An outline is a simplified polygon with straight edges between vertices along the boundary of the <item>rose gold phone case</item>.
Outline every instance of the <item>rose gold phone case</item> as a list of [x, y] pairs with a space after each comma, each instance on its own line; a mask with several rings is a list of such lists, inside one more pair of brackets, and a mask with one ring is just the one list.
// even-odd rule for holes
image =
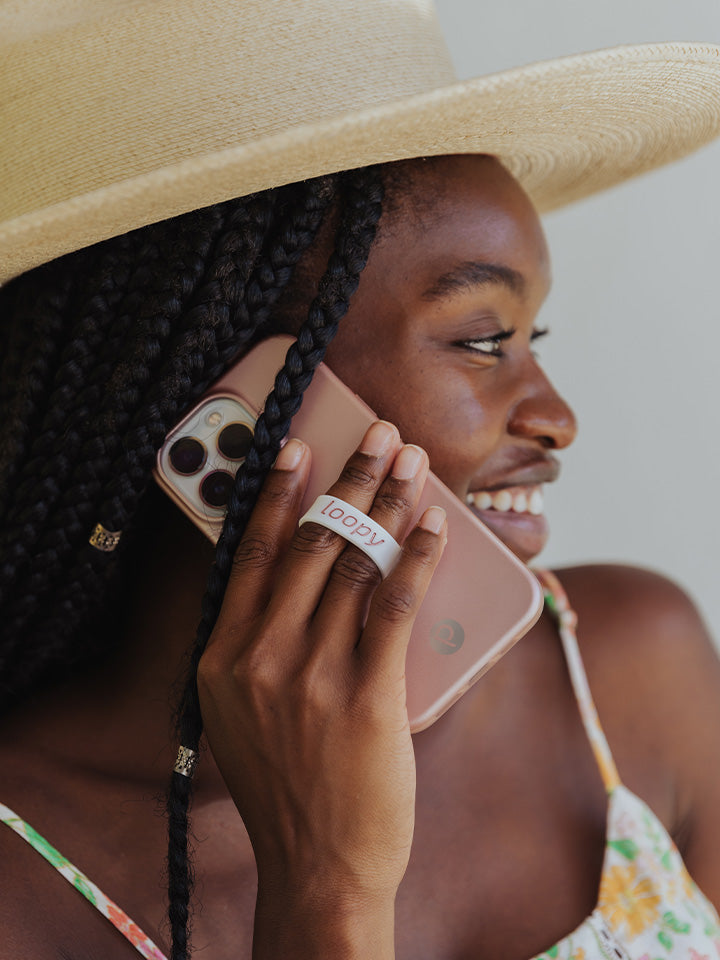
[[[406, 665], [408, 712], [413, 733], [433, 723], [535, 623], [542, 609], [544, 595], [536, 578], [487, 527], [480, 522], [440, 480], [430, 473], [421, 498], [416, 518], [430, 505], [443, 506], [448, 516], [448, 542], [414, 625]], [[375, 414], [323, 364], [319, 366], [288, 433], [305, 441], [313, 452], [311, 472], [302, 512], [334, 483], [347, 459], [354, 452]], [[214, 397], [233, 397], [257, 417], [293, 338], [282, 335], [260, 343], [206, 393], [201, 404]], [[214, 542], [219, 535], [223, 516], [213, 516], [178, 491], [167, 469], [167, 450], [196, 416], [197, 406], [168, 436], [159, 454], [155, 476], [160, 486]]]

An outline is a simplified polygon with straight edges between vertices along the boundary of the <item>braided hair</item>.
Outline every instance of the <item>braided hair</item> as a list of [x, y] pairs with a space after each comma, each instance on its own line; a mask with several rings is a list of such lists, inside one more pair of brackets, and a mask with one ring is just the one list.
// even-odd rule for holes
[[[274, 310], [290, 287], [293, 271], [333, 209], [338, 222], [333, 253], [255, 428], [252, 447], [239, 470], [207, 587], [179, 715], [180, 743], [197, 751], [202, 729], [196, 681], [197, 665], [219, 613], [234, 554], [261, 487], [313, 375], [337, 329], [369, 255], [382, 209], [383, 179], [378, 168], [365, 168], [270, 190], [194, 212], [108, 240], [35, 269], [0, 288], [0, 608], [0, 701], [6, 708], [53, 677], [107, 654], [109, 638], [91, 629], [100, 613], [104, 623], [117, 622], [134, 534], [141, 527], [156, 454], [170, 428], [237, 356], [278, 328]], [[173, 960], [189, 957], [188, 925], [192, 874], [188, 853], [189, 778], [173, 773], [168, 802], [169, 832], [168, 871]], [[124, 533], [117, 551], [102, 554], [87, 543], [96, 522]]]

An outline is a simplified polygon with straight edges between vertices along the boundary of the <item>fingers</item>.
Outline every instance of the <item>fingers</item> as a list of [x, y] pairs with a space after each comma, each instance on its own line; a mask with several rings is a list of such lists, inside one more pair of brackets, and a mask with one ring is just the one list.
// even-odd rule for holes
[[252, 513], [235, 555], [225, 598], [218, 623], [224, 620], [241, 625], [257, 617], [267, 605], [274, 586], [278, 563], [287, 550], [296, 529], [297, 519], [309, 472], [311, 459], [308, 447], [301, 440], [291, 439], [281, 450], [265, 482], [257, 504]]
[[[348, 542], [338, 534], [316, 523], [310, 522], [300, 527], [291, 542], [286, 560], [279, 569], [270, 612], [280, 612], [280, 606], [292, 609], [294, 617], [307, 623], [314, 614], [326, 588], [329, 575], [336, 561], [346, 548]], [[329, 490], [329, 494], [351, 504], [366, 513], [370, 511], [383, 481], [390, 469], [401, 443], [397, 429], [392, 424], [378, 421], [369, 428], [358, 449], [347, 462], [338, 480]]]
[[[291, 440], [282, 449], [274, 467], [269, 473], [235, 555], [231, 576], [218, 622], [219, 628], [227, 625], [233, 634], [242, 633], [244, 625], [258, 616], [274, 601], [286, 618], [289, 609], [295, 621], [307, 621], [312, 615], [325, 586], [329, 570], [346, 543], [341, 537], [315, 524], [309, 524], [297, 532], [297, 520], [309, 473], [311, 456], [308, 447], [299, 440]], [[350, 498], [363, 510], [368, 509], [400, 443], [399, 433], [393, 425], [380, 421], [369, 428], [358, 450], [349, 460], [331, 492], [343, 499]]]
[[[267, 479], [237, 551], [218, 626], [235, 645], [245, 636], [246, 626], [261, 616], [278, 634], [275, 640], [285, 647], [287, 640], [297, 655], [303, 656], [293, 638], [304, 634], [312, 625], [313, 645], [345, 652], [355, 648], [370, 599], [382, 578], [373, 561], [339, 535], [318, 524], [308, 523], [297, 529], [297, 519], [310, 467], [310, 451], [301, 441], [292, 440], [284, 447]], [[415, 445], [402, 446], [396, 427], [380, 421], [374, 423], [329, 493], [365, 512], [401, 543], [416, 509], [428, 471], [427, 454]], [[397, 568], [379, 589], [371, 611], [374, 623], [392, 620], [392, 635], [403, 650], [437, 557], [431, 545], [438, 537], [426, 525], [410, 535]], [[362, 647], [369, 649], [379, 627], [368, 635]], [[388, 594], [387, 582], [394, 589]]]
[[373, 595], [366, 624], [357, 648], [358, 657], [372, 670], [388, 670], [400, 676], [404, 675], [406, 651], [415, 618], [427, 591], [433, 573], [440, 559], [447, 540], [447, 522], [445, 512], [441, 507], [433, 506], [426, 509], [417, 525], [404, 541], [401, 557], [393, 572], [378, 586]]
[[[320, 628], [320, 634], [334, 632], [335, 636], [354, 646], [359, 634], [370, 597], [382, 578], [377, 566], [370, 557], [357, 547], [349, 544], [334, 563], [324, 595], [314, 620]], [[383, 482], [368, 513], [371, 518], [385, 529], [395, 540], [402, 542], [415, 512], [428, 472], [428, 455], [418, 446], [408, 445], [401, 448], [392, 465], [389, 476]]]

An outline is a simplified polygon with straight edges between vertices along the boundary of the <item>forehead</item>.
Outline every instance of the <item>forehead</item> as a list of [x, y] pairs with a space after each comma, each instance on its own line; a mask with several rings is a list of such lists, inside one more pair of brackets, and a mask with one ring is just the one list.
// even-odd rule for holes
[[437, 277], [465, 262], [483, 262], [505, 267], [525, 278], [528, 288], [538, 288], [544, 296], [549, 286], [550, 272], [548, 249], [539, 218], [529, 199], [520, 186], [498, 161], [490, 157], [469, 155], [441, 157], [400, 164], [388, 176], [387, 199], [375, 252], [396, 279], [412, 277], [416, 283], [432, 286]]

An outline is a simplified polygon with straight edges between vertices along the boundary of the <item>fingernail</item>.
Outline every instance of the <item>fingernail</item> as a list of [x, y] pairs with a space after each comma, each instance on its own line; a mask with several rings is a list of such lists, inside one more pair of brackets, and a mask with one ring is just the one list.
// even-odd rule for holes
[[378, 457], [388, 452], [397, 434], [396, 428], [390, 423], [383, 421], [376, 421], [369, 429], [366, 433], [360, 446], [360, 452], [376, 457]]
[[403, 447], [396, 458], [391, 471], [392, 476], [397, 479], [404, 480], [410, 480], [416, 475], [425, 461], [425, 453], [421, 448], [410, 444]]
[[446, 514], [445, 510], [437, 506], [431, 506], [425, 510], [419, 522], [419, 526], [423, 529], [438, 535], [442, 530], [446, 521]]
[[282, 448], [279, 453], [275, 463], [275, 468], [280, 470], [291, 471], [297, 467], [303, 455], [305, 448], [305, 444], [300, 440], [293, 438], [288, 441]]

